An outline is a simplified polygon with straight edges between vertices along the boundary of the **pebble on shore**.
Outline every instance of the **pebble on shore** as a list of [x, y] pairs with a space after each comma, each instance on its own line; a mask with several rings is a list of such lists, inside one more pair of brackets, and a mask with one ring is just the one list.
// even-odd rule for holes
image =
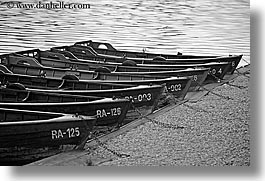
[[174, 124], [181, 127], [177, 130], [169, 128], [164, 128], [151, 122], [147, 122], [125, 133], [105, 142], [107, 147], [114, 150], [119, 153], [125, 153], [131, 156], [124, 158], [117, 157], [100, 146], [93, 150], [92, 156], [104, 159], [112, 158], [111, 159], [98, 165], [103, 166], [250, 166], [250, 111], [249, 78], [246, 76], [240, 75], [229, 83], [242, 87], [241, 89], [237, 87], [225, 84], [214, 89], [215, 93], [233, 98], [229, 100], [219, 97], [210, 93], [195, 103], [184, 103], [189, 106], [181, 105], [169, 111], [156, 117], [157, 121]]

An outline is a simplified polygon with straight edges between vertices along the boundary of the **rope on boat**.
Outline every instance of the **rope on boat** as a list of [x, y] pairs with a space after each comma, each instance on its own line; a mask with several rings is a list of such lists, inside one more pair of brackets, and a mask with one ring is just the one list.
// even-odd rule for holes
[[79, 150], [84, 148], [84, 147], [87, 142], [87, 140], [91, 138], [92, 134], [92, 133], [87, 127], [88, 134], [81, 142], [81, 143], [75, 146], [74, 149], [75, 149]]
[[[243, 89], [248, 88], [244, 86], [240, 86], [232, 84], [228, 82], [225, 82], [225, 84], [235, 87], [240, 88], [238, 89]], [[218, 83], [222, 82], [222, 80], [218, 77], [211, 73], [212, 76], [216, 79]]]
[[[232, 84], [228, 82], [225, 82], [225, 84], [235, 87], [236, 87], [240, 89], [244, 89], [248, 87], [242, 86], [238, 85], [240, 86]], [[222, 82], [222, 80], [218, 77], [211, 73], [212, 76], [216, 79], [218, 83]]]
[[80, 142], [81, 143], [77, 145], [73, 148], [76, 149], [83, 149], [88, 139], [90, 139], [92, 135], [92, 132], [89, 127], [85, 122], [85, 118], [81, 115], [80, 116], [77, 112], [74, 116], [80, 118], [83, 122], [85, 126], [86, 130], [88, 133], [86, 137]]
[[[90, 138], [95, 140], [99, 146], [100, 146], [106, 150], [110, 152], [114, 155], [121, 158], [130, 157], [130, 155], [128, 154], [123, 153], [119, 153], [116, 151], [107, 147], [104, 143], [100, 141], [96, 135], [95, 131], [93, 134], [90, 132], [88, 139]], [[116, 125], [115, 128], [117, 128]]]
[[209, 74], [216, 79], [219, 84], [221, 81], [221, 79], [212, 73]]
[[137, 112], [140, 116], [140, 118], [144, 118], [148, 120], [153, 123], [165, 128], [169, 128], [177, 130], [178, 129], [184, 129], [184, 127], [182, 126], [175, 125], [167, 123], [160, 122], [150, 118], [149, 117], [144, 115], [131, 103], [132, 106], [136, 113]]

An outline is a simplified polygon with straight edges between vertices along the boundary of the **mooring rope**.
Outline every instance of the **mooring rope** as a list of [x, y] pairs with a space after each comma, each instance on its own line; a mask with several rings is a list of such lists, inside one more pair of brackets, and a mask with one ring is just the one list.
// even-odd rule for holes
[[140, 118], [144, 118], [150, 121], [151, 122], [156, 124], [162, 127], [167, 128], [176, 129], [174, 130], [179, 129], [184, 129], [184, 127], [182, 126], [175, 125], [167, 123], [160, 122], [150, 118], [147, 116], [143, 115], [139, 109], [138, 109], [131, 103], [132, 106], [136, 113], [137, 112], [140, 116]]
[[72, 116], [77, 117], [81, 119], [85, 126], [85, 128], [88, 133], [86, 137], [77, 145], [73, 148], [75, 149], [83, 149], [88, 139], [90, 139], [92, 135], [92, 130], [91, 132], [90, 128], [86, 123], [84, 116], [80, 115], [77, 113], [76, 114]]
[[[210, 114], [212, 113], [204, 109], [196, 107], [189, 105], [185, 104], [187, 103], [182, 103], [184, 104], [180, 104], [190, 109], [192, 109], [196, 111], [200, 111], [204, 112], [208, 114]], [[179, 102], [182, 101], [174, 97], [174, 94], [173, 97], [176, 101], [177, 102]]]
[[131, 156], [128, 154], [123, 153], [119, 153], [116, 151], [107, 147], [104, 143], [99, 140], [96, 136], [92, 135], [92, 137], [98, 144], [100, 146], [106, 150], [110, 152], [114, 155], [120, 158], [124, 158], [129, 157]]
[[224, 99], [231, 100], [232, 100], [234, 99], [228, 96], [224, 96], [220, 94], [216, 93], [211, 90], [204, 87], [200, 84], [196, 82], [197, 85], [201, 88], [215, 95]]
[[[240, 89], [244, 89], [248, 87], [242, 86], [238, 85], [240, 86], [232, 84], [228, 82], [225, 82], [225, 84], [235, 87], [239, 88]], [[222, 79], [221, 79], [215, 75], [211, 73], [212, 76], [216, 79], [218, 83], [222, 82]]]
[[238, 72], [240, 71], [237, 69], [234, 70], [240, 75], [244, 76], [248, 78], [250, 78], [250, 76], [245, 75], [245, 73]]
[[232, 100], [234, 99], [228, 96], [224, 96], [220, 94], [218, 94], [214, 92], [213, 91], [206, 88], [202, 86], [201, 87], [201, 88], [215, 95], [224, 99], [231, 100]]
[[246, 65], [250, 65], [250, 62], [249, 62], [243, 58], [240, 58], [246, 63], [248, 64]]
[[229, 82], [224, 83], [230, 86], [235, 87], [240, 89], [244, 89], [248, 87], [247, 86], [243, 86], [232, 84]]

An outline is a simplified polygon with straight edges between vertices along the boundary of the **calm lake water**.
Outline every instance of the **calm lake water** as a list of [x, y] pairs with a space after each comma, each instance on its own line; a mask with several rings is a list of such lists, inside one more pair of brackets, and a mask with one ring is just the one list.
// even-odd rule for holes
[[[59, 9], [55, 10], [41, 9], [9, 9], [2, 4], [0, 11], [0, 54], [29, 49], [34, 48], [39, 48], [44, 50], [54, 46], [67, 45], [72, 44], [77, 41], [87, 40], [102, 41], [106, 41], [112, 44], [118, 49], [142, 51], [144, 47], [147, 52], [157, 52], [173, 54], [180, 50], [185, 54], [227, 55], [230, 54], [243, 54], [245, 60], [250, 61], [250, 17], [249, 0], [152, 0], [144, 1], [136, 0], [132, 1], [112, 0], [98, 0], [80, 1], [73, 1], [71, 2], [90, 3], [90, 9]], [[40, 2], [35, 0], [27, 0], [26, 3], [35, 3]], [[65, 3], [72, 1], [64, 0]], [[49, 1], [40, 1], [44, 3]]]

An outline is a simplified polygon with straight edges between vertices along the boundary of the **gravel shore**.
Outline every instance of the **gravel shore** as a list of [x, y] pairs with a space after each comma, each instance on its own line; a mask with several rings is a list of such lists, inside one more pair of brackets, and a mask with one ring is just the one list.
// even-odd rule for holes
[[[179, 126], [179, 129], [164, 128], [151, 122], [147, 122], [115, 138], [109, 140], [105, 143], [107, 147], [114, 150], [119, 153], [124, 153], [131, 156], [124, 158], [120, 158], [101, 147], [97, 147], [93, 152], [92, 157], [100, 158], [104, 160], [99, 166], [250, 166], [250, 98], [248, 85], [250, 81], [248, 77], [240, 75], [229, 83], [243, 87], [239, 88], [225, 84], [214, 89], [215, 93], [232, 98], [228, 100], [210, 93], [203, 97], [195, 103], [187, 103], [179, 106], [159, 116], [154, 120]], [[87, 159], [83, 158], [76, 159], [74, 165], [88, 165]], [[241, 68], [242, 72], [248, 71], [250, 67]]]

